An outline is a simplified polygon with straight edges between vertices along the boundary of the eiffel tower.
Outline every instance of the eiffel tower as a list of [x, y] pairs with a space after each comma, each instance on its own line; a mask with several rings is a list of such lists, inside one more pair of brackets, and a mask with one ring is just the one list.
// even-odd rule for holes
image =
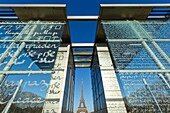
[[[85, 112], [83, 113], [88, 113], [87, 107], [86, 107], [84, 98], [84, 94], [82, 93], [84, 93], [83, 86], [83, 80], [82, 82], [82, 86], [81, 93], [81, 97], [79, 105], [77, 112], [78, 113]], [[84, 106], [81, 106], [82, 105]]]

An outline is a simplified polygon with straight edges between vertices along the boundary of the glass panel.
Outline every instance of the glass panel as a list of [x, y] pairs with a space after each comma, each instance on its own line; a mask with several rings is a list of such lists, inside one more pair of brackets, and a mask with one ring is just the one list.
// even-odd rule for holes
[[[0, 80], [1, 84], [0, 85], [0, 113], [4, 110], [8, 111], [9, 113], [13, 112], [14, 113], [41, 113], [46, 97], [51, 77], [51, 73], [53, 70], [54, 65], [60, 44], [64, 27], [64, 23], [59, 22], [31, 21], [27, 23], [18, 22], [14, 22], [6, 22], [0, 23]], [[21, 86], [20, 86], [19, 82], [23, 79]], [[50, 74], [44, 74], [48, 72]], [[7, 105], [9, 107], [9, 111], [8, 109]], [[36, 72], [37, 74], [33, 73]], [[49, 70], [47, 71], [44, 70]]]
[[157, 43], [166, 54], [170, 59], [170, 41], [168, 42], [157, 42]]
[[111, 51], [111, 53], [114, 59], [116, 68], [119, 69], [141, 69], [139, 70], [144, 69], [158, 69], [158, 67], [151, 56], [149, 54], [145, 48], [143, 46], [141, 42], [126, 42], [120, 41], [122, 42], [109, 42], [109, 46]]
[[[1, 50], [0, 51], [1, 60], [0, 63], [0, 70], [4, 70], [8, 71], [4, 68], [8, 65], [9, 65], [9, 69], [7, 70], [51, 70], [53, 67], [57, 53], [60, 43], [64, 27], [64, 23], [56, 22], [40, 22], [32, 21], [34, 22], [22, 23], [10, 22], [4, 23], [6, 22], [0, 23], [0, 41], [3, 43], [0, 43]], [[14, 56], [17, 58], [12, 58]]]
[[[170, 64], [169, 60], [170, 56], [170, 40], [169, 29], [170, 25], [169, 22], [161, 21], [122, 21], [122, 23], [119, 21], [109, 21], [107, 22], [103, 22], [103, 25], [111, 55], [113, 60], [114, 66], [117, 68], [116, 73], [124, 100], [126, 107], [128, 112], [136, 113], [141, 112], [169, 112], [170, 108], [170, 91], [169, 87], [170, 81], [169, 75], [170, 73], [166, 72], [156, 72], [159, 70], [164, 71], [168, 71], [170, 68]], [[140, 72], [141, 69], [143, 72]], [[148, 71], [147, 73], [144, 72]], [[153, 73], [150, 72], [153, 71]]]
[[[8, 52], [8, 50], [11, 44], [10, 42], [3, 42], [5, 43], [0, 43], [0, 70], [3, 70], [10, 60], [14, 55], [14, 54], [18, 48], [20, 44], [21, 43], [16, 43], [12, 46], [14, 47], [11, 47], [9, 52], [8, 53], [7, 55], [6, 53], [5, 57], [4, 54], [7, 50]], [[3, 55], [4, 57], [3, 59]]]
[[[157, 106], [153, 98], [153, 97], [147, 87], [149, 87], [159, 105], [159, 106], [164, 113], [168, 112], [170, 105], [169, 89], [162, 79], [159, 78], [161, 77], [157, 74], [149, 74], [143, 73], [139, 74], [127, 73], [117, 73], [117, 77], [121, 78], [120, 79], [121, 85], [123, 85], [123, 96], [125, 97], [124, 99], [128, 112], [144, 112], [142, 111], [149, 112], [158, 112], [157, 108], [155, 107]], [[143, 80], [144, 78], [147, 82], [147, 85], [143, 83], [145, 82]], [[163, 75], [165, 74], [163, 73], [162, 73]]]
[[141, 22], [141, 25], [150, 36], [151, 38], [156, 39], [169, 39], [169, 38], [168, 35], [169, 37], [170, 28], [169, 23], [165, 22]]
[[[36, 22], [32, 25], [36, 25], [36, 26], [35, 30], [30, 34], [32, 35], [29, 35], [29, 39], [32, 40], [60, 40], [63, 32], [64, 26], [63, 28], [63, 24], [59, 24], [53, 23], [49, 24], [51, 23], [45, 23], [44, 21], [44, 24], [37, 24]], [[25, 37], [22, 37], [21, 40], [26, 40]], [[33, 28], [28, 28], [28, 30], [30, 30]], [[26, 32], [25, 34], [27, 34]]]
[[[13, 102], [12, 101], [12, 106], [10, 107], [9, 112], [21, 113], [25, 111], [26, 112], [30, 111], [34, 112], [38, 112], [39, 110], [39, 113], [41, 112], [43, 105], [43, 104], [45, 101], [46, 94], [48, 90], [51, 74], [33, 74], [17, 75], [13, 74], [15, 75], [8, 75], [8, 76], [4, 82], [1, 87], [1, 96], [0, 100], [1, 100], [2, 107], [3, 105], [7, 104], [13, 95], [15, 91], [18, 86], [20, 80], [22, 79], [23, 81], [21, 86], [18, 91], [16, 96]], [[3, 108], [1, 108], [0, 110], [2, 113]], [[6, 103], [4, 104], [2, 104], [2, 103]]]
[[[106, 109], [106, 104], [104, 91], [102, 78], [101, 74], [101, 70], [99, 66], [99, 63], [97, 55], [95, 55], [93, 57], [91, 70], [92, 86], [94, 105], [94, 112], [100, 112], [98, 111], [102, 112], [103, 109]], [[94, 53], [96, 54], [96, 52]]]
[[[118, 69], [128, 69], [132, 70], [137, 69], [143, 70], [148, 69], [148, 70], [161, 69], [159, 68], [164, 69], [164, 68], [169, 69], [170, 67], [170, 63], [168, 63], [168, 58], [165, 58], [166, 54], [168, 57], [170, 56], [168, 50], [165, 48], [168, 48], [170, 44], [170, 41], [168, 33], [169, 33], [168, 29], [170, 26], [169, 22], [145, 21], [139, 22], [141, 21], [106, 21], [108, 22], [102, 21], [103, 25], [106, 36], [108, 40], [108, 44], [110, 48], [111, 54], [113, 58], [115, 67]], [[135, 37], [139, 38], [134, 40], [134, 36]], [[160, 63], [164, 66], [161, 66], [159, 62], [162, 62]], [[157, 57], [157, 59], [154, 58]], [[120, 31], [121, 33], [118, 32]], [[164, 53], [161, 52], [163, 51]]]
[[[149, 42], [147, 43], [150, 48], [154, 53], [159, 60], [166, 69], [170, 69], [170, 63], [169, 65], [167, 61], [169, 60], [167, 59], [169, 58], [165, 58], [160, 54], [162, 53], [159, 53], [153, 45], [153, 44]], [[169, 57], [170, 56], [169, 52], [170, 52], [169, 48], [170, 46], [170, 42], [159, 42], [157, 43], [159, 46], [163, 51], [164, 53], [165, 51], [165, 54]]]
[[[110, 22], [109, 21], [107, 22], [103, 21], [102, 23], [104, 28], [105, 33], [108, 39], [138, 39], [140, 38], [138, 34], [137, 35], [136, 31], [133, 30], [132, 26], [132, 24], [134, 28], [139, 27], [137, 26], [136, 26], [135, 22], [127, 21], [116, 21], [112, 22], [114, 21]], [[147, 38], [147, 36], [142, 32], [140, 32], [140, 34], [143, 38]]]
[[20, 24], [22, 23], [14, 24], [8, 24], [0, 23], [0, 40], [10, 40], [15, 39], [15, 37], [19, 35], [19, 34], [23, 29], [26, 25], [27, 24]]
[[58, 49], [58, 48], [60, 45], [59, 41], [58, 43], [54, 43], [42, 42], [44, 43], [40, 42], [42, 43], [36, 42], [38, 43], [26, 43], [26, 45], [21, 52], [18, 57], [15, 64], [12, 66], [11, 70], [52, 70], [56, 57]]

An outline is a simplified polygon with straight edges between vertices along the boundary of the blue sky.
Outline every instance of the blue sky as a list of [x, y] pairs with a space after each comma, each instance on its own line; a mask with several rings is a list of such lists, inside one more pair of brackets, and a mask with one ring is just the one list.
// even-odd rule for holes
[[[67, 5], [67, 14], [70, 15], [98, 15], [99, 13], [99, 8], [101, 3], [120, 3], [151, 3], [149, 4], [156, 3], [169, 3], [170, 1], [170, 0], [0, 0], [0, 4], [16, 4], [20, 3], [25, 4], [29, 3], [30, 4], [56, 4], [63, 3]], [[69, 22], [71, 38], [72, 42], [94, 42], [95, 38], [96, 24], [98, 23], [95, 21], [90, 22], [86, 21], [82, 21], [75, 22], [77, 21], [73, 21]], [[81, 80], [84, 80], [84, 88], [86, 104], [90, 112], [91, 111], [93, 110], [92, 96], [91, 85], [91, 79], [90, 70], [88, 69], [76, 69], [75, 88], [75, 103], [74, 107], [76, 111], [77, 106], [78, 107], [80, 96]]]

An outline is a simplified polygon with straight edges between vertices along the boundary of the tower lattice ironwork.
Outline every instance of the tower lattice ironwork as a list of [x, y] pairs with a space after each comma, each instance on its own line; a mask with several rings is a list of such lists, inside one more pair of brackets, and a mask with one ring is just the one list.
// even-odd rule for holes
[[[88, 113], [87, 106], [86, 108], [84, 97], [84, 84], [82, 80], [81, 94], [81, 97], [79, 105], [77, 112], [78, 113], [79, 113], [83, 112]], [[83, 106], [82, 107], [82, 105], [83, 105]]]

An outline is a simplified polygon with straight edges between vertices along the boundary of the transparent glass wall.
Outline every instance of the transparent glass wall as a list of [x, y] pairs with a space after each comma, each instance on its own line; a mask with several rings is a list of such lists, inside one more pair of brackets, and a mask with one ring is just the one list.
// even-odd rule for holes
[[74, 101], [74, 86], [75, 80], [74, 82], [75, 76], [75, 74], [73, 60], [73, 56], [71, 52], [70, 52], [68, 65], [67, 70], [65, 85], [63, 100], [62, 107], [62, 113], [73, 113]]
[[115, 71], [121, 88], [122, 95], [123, 95], [127, 110], [129, 113], [150, 112], [163, 112], [165, 113], [170, 112], [170, 53], [170, 25], [169, 21], [137, 21], [104, 21], [102, 22], [105, 33], [112, 58], [115, 67]]
[[54, 69], [53, 69], [56, 58], [57, 52], [60, 45], [62, 35], [65, 23], [61, 22], [57, 22], [35, 21], [31, 21], [27, 22], [1, 22], [0, 25], [0, 112], [27, 113], [34, 113], [32, 112], [41, 113], [42, 109], [50, 83], [51, 76], [54, 72]]
[[94, 112], [97, 113], [106, 113], [107, 111], [106, 101], [104, 92], [103, 83], [101, 75], [101, 70], [99, 64], [97, 53], [97, 51], [96, 49], [94, 53], [93, 60], [91, 70], [92, 87], [93, 96], [94, 108]]

